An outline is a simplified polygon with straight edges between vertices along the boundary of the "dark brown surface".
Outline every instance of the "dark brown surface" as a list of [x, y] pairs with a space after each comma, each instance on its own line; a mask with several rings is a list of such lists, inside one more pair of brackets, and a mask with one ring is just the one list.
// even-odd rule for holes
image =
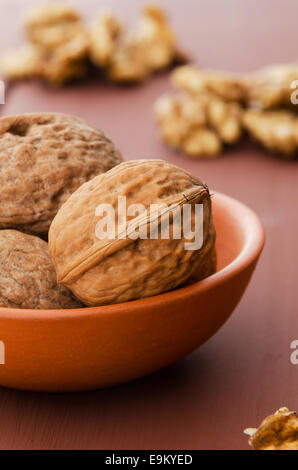
[[[145, 157], [166, 159], [191, 171], [203, 179], [213, 188], [235, 197], [256, 210], [263, 220], [267, 231], [267, 245], [247, 293], [228, 324], [209, 342], [189, 357], [168, 369], [152, 376], [117, 388], [91, 393], [65, 396], [24, 393], [2, 389], [0, 393], [0, 449], [7, 449], [225, 449], [247, 449], [247, 438], [241, 433], [245, 427], [257, 425], [267, 415], [284, 405], [297, 410], [298, 367], [290, 363], [290, 343], [298, 338], [297, 293], [298, 270], [296, 266], [298, 225], [297, 206], [298, 164], [280, 161], [251, 145], [228, 152], [220, 159], [212, 161], [194, 161], [172, 153], [160, 144], [152, 118], [152, 102], [169, 86], [167, 75], [162, 75], [140, 87], [124, 89], [93, 84], [56, 91], [31, 83], [17, 85], [10, 89], [6, 105], [1, 107], [2, 114], [42, 111], [58, 111], [75, 114], [102, 128], [121, 150], [126, 160]], [[297, 20], [298, 6], [296, 0], [252, 0], [248, 2], [212, 0], [168, 0], [159, 2], [167, 6], [184, 45], [201, 66], [238, 71], [247, 71], [272, 62], [296, 60], [297, 56]], [[0, 39], [1, 48], [17, 42], [15, 22], [21, 12], [17, 6], [31, 3], [27, 1], [1, 0]], [[115, 6], [128, 20], [143, 2], [113, 0], [108, 3]], [[86, 1], [89, 14], [96, 9], [97, 1]]]

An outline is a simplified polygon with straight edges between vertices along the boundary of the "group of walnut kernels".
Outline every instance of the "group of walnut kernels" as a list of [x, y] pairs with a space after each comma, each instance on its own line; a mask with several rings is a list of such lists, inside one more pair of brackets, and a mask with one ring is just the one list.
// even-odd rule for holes
[[67, 4], [58, 2], [33, 8], [27, 15], [25, 19], [25, 32], [30, 43], [24, 47], [8, 54], [2, 61], [2, 72], [9, 79], [22, 79], [34, 77], [40, 78], [55, 85], [61, 85], [73, 79], [84, 77], [87, 73], [88, 65], [91, 61], [95, 67], [99, 67], [111, 81], [120, 83], [141, 82], [154, 73], [169, 66], [180, 57], [176, 43], [176, 39], [163, 11], [159, 7], [149, 6], [141, 13], [135, 33], [131, 34], [127, 32], [121, 23], [113, 13], [106, 11], [100, 13], [90, 28], [86, 27], [76, 10]]
[[[0, 118], [0, 307], [30, 309], [48, 309], [75, 308], [118, 303], [151, 296], [174, 289], [181, 285], [202, 279], [213, 273], [216, 267], [215, 234], [212, 218], [211, 201], [208, 189], [199, 179], [186, 171], [161, 160], [137, 160], [124, 163], [121, 155], [110, 140], [99, 130], [76, 118], [56, 113], [36, 113]], [[161, 212], [152, 212], [151, 208], [161, 205], [183, 211], [186, 205], [191, 204], [191, 227], [195, 221], [195, 204], [203, 204], [203, 245], [201, 249], [185, 250], [184, 245], [189, 237], [182, 232], [180, 238], [172, 236], [180, 229], [174, 216], [169, 218], [169, 238], [150, 237], [152, 224], [161, 225]], [[127, 213], [125, 227], [110, 237], [97, 237], [97, 228], [102, 216], [97, 212], [99, 207], [111, 207], [119, 224], [123, 217], [118, 201], [119, 196], [126, 198], [127, 209], [142, 206], [136, 214]], [[141, 230], [146, 230], [146, 236], [138, 236]]]
[[155, 115], [162, 139], [171, 147], [181, 151], [192, 157], [215, 156], [221, 152], [224, 144], [232, 145], [239, 142], [244, 131], [248, 132], [250, 136], [268, 150], [287, 158], [296, 157], [298, 148], [298, 105], [291, 101], [291, 96], [295, 91], [292, 87], [293, 82], [298, 79], [298, 64], [286, 64], [268, 67], [246, 76], [234, 76], [220, 72], [201, 70], [191, 65], [187, 65], [177, 68], [172, 72], [171, 79], [173, 86], [179, 90], [176, 94], [163, 95], [157, 102], [155, 108]]
[[[184, 66], [176, 69], [172, 74], [172, 83], [180, 93], [160, 97], [155, 108], [155, 114], [162, 138], [168, 145], [193, 157], [211, 157], [220, 154], [225, 144], [232, 145], [239, 142], [245, 130], [268, 150], [288, 158], [296, 155], [298, 148], [298, 118], [296, 105], [291, 103], [292, 84], [298, 77], [298, 64], [287, 64], [269, 67], [246, 76], [233, 76], [220, 72], [199, 70], [193, 66]], [[87, 30], [75, 8], [59, 2], [33, 8], [26, 16], [25, 29], [29, 44], [3, 58], [0, 67], [5, 77], [14, 80], [35, 77], [56, 85], [62, 85], [73, 79], [86, 76], [90, 62], [101, 70], [109, 80], [118, 83], [131, 83], [142, 82], [153, 74], [183, 60], [183, 56], [178, 50], [176, 37], [162, 10], [155, 6], [149, 6], [141, 13], [135, 33], [129, 34], [113, 13], [102, 11]]]

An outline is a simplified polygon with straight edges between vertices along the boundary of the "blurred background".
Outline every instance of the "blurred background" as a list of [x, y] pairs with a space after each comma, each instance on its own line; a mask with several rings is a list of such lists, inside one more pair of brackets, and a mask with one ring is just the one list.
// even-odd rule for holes
[[[32, 394], [0, 389], [0, 449], [247, 449], [247, 437], [242, 434], [244, 428], [258, 425], [263, 418], [282, 406], [297, 409], [298, 368], [290, 363], [290, 344], [298, 335], [297, 300], [297, 269], [294, 261], [297, 256], [297, 161], [284, 161], [263, 151], [260, 147], [249, 142], [225, 151], [224, 155], [212, 160], [194, 160], [168, 149], [160, 140], [152, 115], [153, 104], [162, 93], [170, 89], [169, 72], [164, 72], [135, 87], [125, 87], [99, 82], [95, 79], [56, 89], [35, 81], [18, 82], [8, 86], [6, 104], [0, 107], [1, 115], [40, 111], [63, 112], [79, 116], [102, 129], [115, 143], [127, 160], [139, 158], [162, 158], [190, 170], [205, 181], [212, 189], [229, 194], [252, 207], [262, 217], [267, 233], [267, 245], [256, 274], [243, 300], [226, 326], [207, 344], [177, 365], [145, 379], [113, 389], [84, 394], [63, 396]], [[161, 0], [157, 3], [165, 9], [179, 39], [179, 44], [197, 66], [233, 72], [249, 72], [269, 64], [297, 61], [297, 23], [298, 5], [296, 0]], [[0, 53], [23, 43], [22, 18], [24, 10], [35, 2], [28, 0], [0, 0]], [[150, 2], [131, 0], [71, 1], [89, 22], [99, 8], [108, 6], [129, 24], [133, 24], [140, 10]]]

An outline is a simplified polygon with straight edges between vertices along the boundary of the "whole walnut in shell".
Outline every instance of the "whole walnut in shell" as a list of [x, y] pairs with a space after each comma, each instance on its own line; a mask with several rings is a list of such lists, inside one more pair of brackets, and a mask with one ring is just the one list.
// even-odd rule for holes
[[44, 309], [79, 308], [83, 306], [78, 300], [74, 299], [69, 291], [65, 288], [57, 284], [55, 270], [48, 251], [48, 247], [46, 242], [35, 236], [26, 234], [13, 230], [0, 230], [0, 307], [10, 308], [33, 309]]
[[[66, 286], [84, 303], [91, 306], [118, 303], [151, 296], [174, 289], [199, 273], [202, 267], [202, 277], [214, 272], [214, 256], [215, 232], [212, 220], [211, 201], [208, 189], [199, 179], [186, 171], [164, 161], [158, 160], [138, 160], [123, 163], [106, 173], [95, 178], [78, 189], [60, 209], [51, 226], [49, 234], [49, 243], [50, 251], [57, 272], [58, 282]], [[179, 231], [180, 239], [174, 236], [174, 229], [178, 227], [175, 215], [179, 211], [186, 212], [186, 204], [190, 207], [189, 222], [193, 228], [195, 220], [195, 204], [203, 204], [203, 244], [201, 248], [185, 249], [186, 238], [185, 231]], [[113, 237], [98, 237], [98, 224], [102, 221], [97, 209], [103, 204], [111, 206], [120, 227]], [[151, 224], [161, 226], [162, 214], [151, 208], [155, 205], [163, 204], [167, 213], [169, 207], [175, 207], [174, 213], [169, 218], [169, 238], [151, 236]], [[123, 214], [119, 207], [119, 197], [125, 197], [127, 212], [127, 221], [123, 220]]]
[[112, 143], [101, 131], [76, 118], [60, 114], [44, 113], [31, 114], [5, 117], [0, 119], [0, 221], [0, 229], [11, 228], [34, 234], [43, 234], [47, 232], [51, 222], [59, 208], [74, 191], [85, 182], [119, 164], [123, 159]]

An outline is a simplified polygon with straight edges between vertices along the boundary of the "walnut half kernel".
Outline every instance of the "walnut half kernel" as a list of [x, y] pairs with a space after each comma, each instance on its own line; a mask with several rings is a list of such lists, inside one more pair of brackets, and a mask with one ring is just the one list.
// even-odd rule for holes
[[254, 450], [298, 450], [298, 417], [295, 412], [291, 412], [288, 408], [285, 407], [278, 410], [275, 414], [264, 419], [259, 428], [257, 429], [253, 428], [249, 428], [244, 431], [244, 433], [250, 436], [249, 443]]
[[38, 6], [33, 8], [26, 14], [25, 21], [25, 28], [26, 34], [29, 40], [29, 44], [7, 54], [1, 61], [1, 68], [4, 74], [7, 78], [12, 80], [32, 78], [40, 78], [54, 85], [60, 86], [72, 79], [79, 78], [85, 75], [87, 70], [86, 63], [89, 43], [87, 32], [77, 12], [71, 7], [66, 4], [53, 2], [46, 5]]
[[168, 23], [165, 13], [160, 8], [151, 6], [146, 8], [142, 13], [139, 19], [135, 33], [127, 32], [124, 26], [121, 24], [113, 13], [108, 11], [102, 11], [98, 16], [91, 27], [89, 36], [90, 40], [89, 51], [92, 62], [97, 66], [102, 68], [110, 80], [120, 83], [130, 83], [143, 81], [154, 73], [166, 68], [173, 64], [178, 57], [178, 53], [175, 35]]
[[262, 110], [246, 110], [243, 115], [243, 124], [252, 137], [268, 150], [277, 153], [285, 158], [293, 158], [296, 156], [298, 148], [298, 116], [287, 110], [272, 111]]
[[156, 103], [154, 112], [162, 140], [175, 149], [183, 151], [187, 155], [195, 158], [216, 156], [220, 154], [225, 144], [234, 144], [239, 141], [242, 134], [242, 109], [241, 102], [245, 96], [240, 80], [226, 74], [200, 70], [196, 67], [187, 65], [178, 68], [173, 71], [171, 77], [173, 85], [178, 89], [177, 93], [162, 96]]

